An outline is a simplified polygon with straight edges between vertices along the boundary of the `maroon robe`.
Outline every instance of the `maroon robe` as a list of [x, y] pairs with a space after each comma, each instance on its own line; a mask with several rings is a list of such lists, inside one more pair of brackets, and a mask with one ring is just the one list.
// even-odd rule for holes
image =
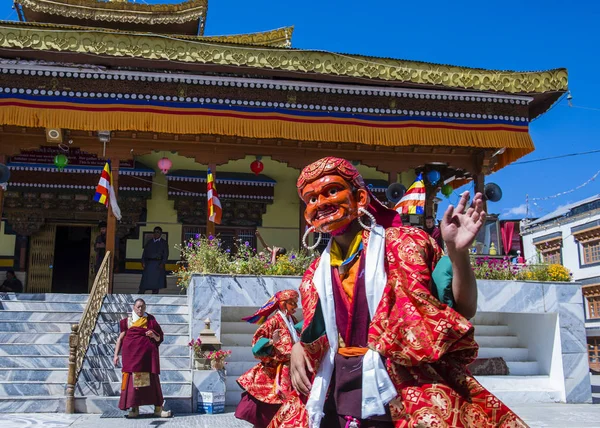
[[[154, 316], [147, 314], [147, 328], [132, 327], [128, 329], [128, 318], [122, 319], [120, 323], [120, 331], [125, 333], [122, 345], [122, 370], [124, 378], [119, 404], [120, 410], [146, 405], [162, 406], [164, 400], [159, 377], [160, 372], [159, 347], [164, 339], [163, 331]], [[145, 372], [150, 373], [150, 386], [138, 388], [133, 387], [133, 378], [132, 373]], [[148, 329], [153, 331], [161, 338], [158, 342], [146, 336]]]

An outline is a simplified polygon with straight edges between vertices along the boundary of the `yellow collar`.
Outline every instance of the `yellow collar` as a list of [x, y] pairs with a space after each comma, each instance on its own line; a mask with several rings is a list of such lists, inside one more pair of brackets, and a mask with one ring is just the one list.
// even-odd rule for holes
[[342, 265], [354, 257], [362, 247], [362, 231], [357, 233], [350, 245], [348, 252], [345, 258], [342, 258], [342, 251], [339, 245], [333, 239], [330, 251], [330, 263], [332, 267], [338, 267]]

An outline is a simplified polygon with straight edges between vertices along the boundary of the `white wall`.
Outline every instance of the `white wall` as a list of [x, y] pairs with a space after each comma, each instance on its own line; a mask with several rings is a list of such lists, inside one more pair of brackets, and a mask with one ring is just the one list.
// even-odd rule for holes
[[580, 245], [571, 234], [571, 228], [591, 222], [600, 219], [600, 213], [592, 216], [588, 216], [569, 223], [568, 219], [564, 219], [557, 224], [554, 224], [550, 227], [523, 235], [524, 256], [528, 263], [533, 263], [537, 262], [536, 248], [533, 244], [533, 240], [537, 238], [561, 231], [562, 235], [562, 257], [563, 265], [573, 273], [573, 278], [575, 281], [600, 276], [600, 265], [589, 267], [580, 267], [580, 260], [582, 253], [577, 249]]

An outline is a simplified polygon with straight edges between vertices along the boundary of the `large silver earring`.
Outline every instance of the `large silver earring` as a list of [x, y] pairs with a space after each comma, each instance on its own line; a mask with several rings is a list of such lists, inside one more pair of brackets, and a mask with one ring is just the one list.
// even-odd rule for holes
[[362, 228], [370, 232], [377, 224], [375, 217], [369, 211], [362, 207], [358, 209], [359, 213], [361, 213], [365, 216], [369, 217], [371, 222], [369, 226], [365, 225], [362, 221], [362, 216], [358, 216], [358, 221]]
[[315, 232], [316, 228], [312, 226], [308, 228], [304, 234], [302, 241], [303, 246], [308, 250], [311, 251], [317, 248], [319, 245], [322, 239], [322, 234], [320, 231], [316, 242], [311, 246], [310, 247], [307, 243], [307, 239], [310, 233]]

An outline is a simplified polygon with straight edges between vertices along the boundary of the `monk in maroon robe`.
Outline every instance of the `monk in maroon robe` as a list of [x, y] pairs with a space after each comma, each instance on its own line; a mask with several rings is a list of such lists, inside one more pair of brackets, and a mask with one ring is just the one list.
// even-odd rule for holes
[[116, 367], [119, 362], [119, 353], [122, 348], [122, 374], [123, 374], [119, 406], [121, 410], [131, 409], [128, 418], [134, 418], [139, 416], [139, 406], [146, 405], [154, 405], [154, 417], [171, 417], [171, 411], [164, 411], [162, 406], [164, 401], [159, 377], [160, 372], [159, 347], [164, 339], [163, 332], [155, 317], [146, 313], [146, 305], [144, 299], [137, 299], [134, 303], [132, 314], [128, 317], [120, 321], [120, 333], [115, 348], [114, 363]]

